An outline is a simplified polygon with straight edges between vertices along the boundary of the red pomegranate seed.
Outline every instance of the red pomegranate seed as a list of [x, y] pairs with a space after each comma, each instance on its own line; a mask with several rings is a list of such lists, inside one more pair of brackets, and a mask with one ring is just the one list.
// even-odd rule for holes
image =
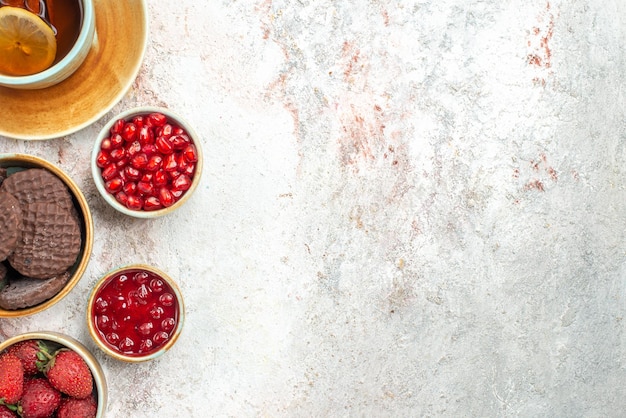
[[125, 124], [125, 122], [123, 119], [119, 119], [115, 121], [110, 130], [111, 134], [121, 134], [122, 131]]
[[118, 170], [120, 170], [127, 166], [129, 161], [129, 157], [125, 156], [115, 163], [118, 168]]
[[159, 187], [168, 184], [169, 179], [165, 171], [161, 169], [158, 169], [154, 174], [154, 178], [153, 176], [155, 186]]
[[123, 191], [128, 195], [135, 195], [137, 192], [137, 183], [133, 182], [126, 182], [123, 187]]
[[144, 125], [144, 117], [140, 115], [136, 116], [135, 116], [132, 121], [138, 129], [141, 129]]
[[144, 210], [148, 211], [161, 209], [163, 206], [157, 197], [153, 196], [149, 196], [145, 201], [143, 207]]
[[115, 161], [119, 161], [123, 159], [126, 156], [126, 152], [124, 148], [115, 148], [117, 149], [113, 149], [110, 154], [111, 159]]
[[111, 139], [109, 138], [104, 138], [101, 143], [100, 148], [102, 150], [108, 151], [112, 149]]
[[173, 135], [170, 139], [171, 144], [172, 142], [172, 147], [177, 151], [183, 150], [190, 142], [190, 140], [188, 136], [183, 134], [178, 134], [180, 135]]
[[121, 178], [117, 177], [110, 180], [105, 183], [105, 187], [108, 192], [112, 194], [119, 192], [122, 188], [124, 184]]
[[153, 342], [158, 345], [159, 345], [166, 341], [169, 337], [169, 336], [166, 332], [162, 331], [155, 333], [155, 335], [153, 337]]
[[184, 158], [185, 156], [186, 161], [190, 162], [194, 162], [194, 163], [198, 161], [198, 156], [196, 148], [193, 144], [188, 144], [185, 148], [183, 152]]
[[137, 190], [141, 195], [146, 196], [150, 196], [154, 195], [154, 188], [153, 184], [149, 182], [139, 181], [137, 184]]
[[156, 148], [161, 154], [166, 154], [164, 155], [171, 154], [173, 151], [173, 147], [171, 143], [167, 137], [161, 135], [156, 138], [155, 144]]
[[154, 133], [151, 127], [145, 125], [140, 129], [138, 137], [139, 141], [142, 145], [152, 144], [154, 141]]
[[129, 209], [136, 210], [140, 210], [143, 206], [144, 202], [142, 198], [140, 196], [134, 195], [129, 195], [127, 200], [126, 205]]
[[96, 159], [96, 163], [98, 167], [103, 168], [111, 162], [111, 160], [110, 156], [107, 152], [103, 151], [99, 151], [99, 152]]
[[159, 189], [159, 193], [158, 195], [159, 199], [163, 206], [168, 207], [169, 207], [175, 203], [175, 199], [171, 192], [167, 188], [163, 187]]
[[162, 127], [160, 128], [156, 132], [158, 136], [163, 136], [169, 139], [172, 135], [172, 133], [173, 129], [171, 124], [167, 123]]
[[181, 175], [181, 172], [177, 170], [173, 170], [175, 171], [168, 172], [168, 177], [169, 175], [170, 180], [173, 180], [177, 178]]
[[134, 123], [130, 122], [125, 124], [122, 132], [121, 135], [126, 142], [131, 142], [135, 140], [137, 138], [138, 130], [137, 126]]
[[184, 191], [188, 190], [191, 185], [191, 180], [187, 175], [183, 174], [180, 175], [180, 176], [173, 180], [172, 185], [172, 189], [175, 190], [179, 190]]
[[153, 144], [146, 144], [142, 146], [142, 152], [146, 154], [149, 157], [153, 155], [158, 153], [158, 151], [155, 145]]
[[184, 191], [182, 190], [171, 190], [172, 195], [176, 198], [174, 199], [178, 199], [183, 195]]
[[120, 134], [114, 134], [110, 137], [111, 147], [114, 148], [118, 148], [122, 146], [124, 141], [124, 140]]
[[159, 155], [152, 155], [149, 159], [148, 164], [147, 162], [146, 170], [150, 171], [154, 171], [158, 170], [161, 166], [163, 161], [163, 158]]
[[142, 147], [139, 141], [133, 141], [127, 148], [127, 155], [131, 157], [132, 157], [142, 151]]
[[175, 154], [170, 154], [165, 157], [165, 158], [163, 162], [163, 167], [166, 171], [170, 172], [176, 170], [177, 168], [177, 163], [176, 161]]
[[105, 167], [102, 172], [102, 176], [105, 181], [107, 181], [111, 179], [116, 176], [118, 171], [116, 165], [113, 163], [111, 163]]
[[185, 132], [183, 128], [179, 126], [174, 126], [174, 128], [172, 132], [173, 135], [181, 135], [185, 134]]
[[145, 168], [148, 162], [148, 157], [143, 153], [139, 153], [132, 157], [131, 161], [131, 165], [135, 168], [139, 170], [141, 170]]
[[137, 169], [131, 166], [126, 166], [124, 170], [124, 172], [126, 176], [129, 180], [138, 180], [141, 176], [141, 172]]
[[127, 195], [124, 191], [121, 191], [116, 194], [115, 195], [116, 200], [123, 205], [126, 206], [128, 200], [128, 196]]
[[157, 112], [153, 113], [151, 113], [148, 117], [148, 118], [153, 125], [159, 127], [165, 125], [166, 121], [166, 117], [164, 114]]
[[153, 174], [154, 173], [146, 172], [148, 173], [143, 173], [142, 178], [141, 176], [141, 181], [145, 182], [150, 183], [152, 182]]

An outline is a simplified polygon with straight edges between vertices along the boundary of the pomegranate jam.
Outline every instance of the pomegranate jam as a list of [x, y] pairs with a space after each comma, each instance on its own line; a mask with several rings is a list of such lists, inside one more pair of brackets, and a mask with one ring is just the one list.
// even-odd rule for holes
[[97, 290], [91, 310], [93, 324], [101, 341], [112, 350], [127, 356], [145, 356], [156, 352], [172, 338], [177, 329], [180, 315], [180, 308], [174, 291], [167, 281], [153, 272], [137, 269], [128, 269], [120, 272], [111, 277]]

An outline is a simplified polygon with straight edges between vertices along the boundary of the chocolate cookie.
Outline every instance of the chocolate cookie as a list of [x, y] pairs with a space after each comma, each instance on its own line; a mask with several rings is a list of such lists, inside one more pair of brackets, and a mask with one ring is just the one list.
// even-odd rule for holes
[[32, 168], [16, 172], [6, 178], [1, 184], [0, 189], [12, 194], [23, 205], [38, 202], [51, 202], [55, 203], [61, 207], [67, 209], [73, 208], [73, 204], [71, 195], [65, 183], [52, 173], [46, 169]]
[[4, 261], [15, 249], [21, 236], [22, 230], [22, 211], [18, 200], [12, 195], [6, 192], [0, 191], [0, 261]]
[[0, 308], [7, 310], [12, 310], [25, 308], [33, 306], [43, 302], [53, 297], [63, 288], [70, 278], [70, 273], [66, 272], [52, 278], [44, 280], [25, 277], [20, 277], [10, 280], [10, 282], [4, 289], [0, 290]]
[[21, 239], [18, 243], [14, 251], [8, 258], [9, 262], [14, 269], [25, 276], [38, 279], [46, 279], [64, 273], [75, 263], [81, 248], [81, 234], [79, 222], [69, 209], [61, 207], [55, 203], [45, 202], [38, 202], [29, 204], [22, 208], [23, 218], [23, 226]]

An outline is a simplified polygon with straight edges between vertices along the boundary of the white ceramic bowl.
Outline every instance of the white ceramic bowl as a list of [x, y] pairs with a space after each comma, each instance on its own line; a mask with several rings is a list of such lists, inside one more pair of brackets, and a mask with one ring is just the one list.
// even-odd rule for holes
[[[175, 281], [162, 271], [154, 267], [143, 264], [135, 264], [122, 267], [108, 272], [96, 283], [89, 297], [87, 309], [87, 324], [91, 337], [102, 351], [115, 359], [130, 363], [138, 363], [156, 359], [168, 351], [175, 343], [181, 334], [185, 317], [185, 311], [182, 293]], [[119, 345], [127, 336], [134, 342], [127, 351], [120, 350]], [[142, 351], [137, 348], [147, 340], [153, 347]], [[169, 303], [159, 308], [163, 302], [163, 294], [169, 295]], [[156, 333], [165, 332], [166, 338], [157, 341]], [[164, 330], [162, 323], [167, 318], [174, 318]], [[142, 333], [141, 324], [150, 324], [149, 331]], [[138, 301], [137, 292], [145, 295], [143, 302]], [[112, 343], [111, 333], [120, 334], [115, 337], [116, 345]], [[162, 309], [158, 315], [153, 314], [153, 308]], [[152, 284], [154, 280], [160, 280], [156, 288]], [[136, 277], [144, 277], [142, 282]]]
[[74, 45], [66, 55], [59, 61], [49, 68], [41, 72], [35, 74], [24, 76], [14, 76], [0, 75], [0, 85], [3, 86], [18, 89], [39, 89], [48, 87], [61, 82], [70, 76], [78, 69], [85, 59], [94, 42], [96, 35], [95, 13], [94, 9], [93, 0], [80, 0], [82, 8], [82, 25], [77, 39]]
[[107, 392], [107, 384], [105, 375], [98, 361], [88, 349], [81, 343], [72, 337], [60, 333], [47, 331], [41, 331], [17, 335], [6, 340], [0, 343], [0, 353], [17, 343], [28, 340], [45, 340], [45, 342], [63, 346], [76, 352], [85, 360], [93, 376], [96, 394], [97, 404], [96, 418], [100, 418], [104, 417], [106, 409], [108, 393]]
[[[138, 218], [155, 218], [171, 213], [183, 205], [190, 197], [198, 186], [202, 174], [203, 158], [199, 137], [191, 125], [183, 118], [170, 110], [163, 108], [146, 106], [128, 110], [112, 118], [101, 130], [96, 140], [92, 151], [91, 162], [92, 177], [99, 192], [106, 202], [116, 210], [126, 215]], [[115, 123], [120, 120], [130, 121], [137, 116], [146, 116], [154, 113], [159, 113], [164, 115], [170, 124], [181, 127], [187, 134], [196, 151], [197, 159], [194, 172], [191, 176], [191, 183], [188, 189], [177, 199], [173, 205], [151, 210], [137, 209], [131, 209], [118, 201], [115, 195], [109, 192], [102, 174], [104, 169], [99, 166], [98, 161], [103, 141], [111, 138], [111, 130]], [[123, 180], [124, 184], [129, 180]], [[138, 183], [135, 179], [133, 182]]]

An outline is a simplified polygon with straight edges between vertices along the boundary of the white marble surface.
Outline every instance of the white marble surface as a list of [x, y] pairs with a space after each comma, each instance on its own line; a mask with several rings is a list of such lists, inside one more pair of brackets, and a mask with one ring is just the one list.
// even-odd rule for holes
[[[169, 217], [148, 221], [125, 218], [106, 206], [91, 181], [88, 160], [93, 140], [106, 118], [71, 136], [39, 143], [0, 138], [0, 150], [36, 154], [60, 165], [82, 186], [94, 214], [96, 241], [86, 275], [67, 298], [46, 312], [22, 319], [0, 319], [0, 338], [35, 330], [54, 330], [73, 335], [94, 350], [110, 382], [107, 417], [407, 417], [412, 416], [475, 417], [618, 417], [626, 407], [626, 168], [625, 2], [618, 0], [435, 0], [338, 2], [334, 1], [180, 1], [149, 3], [151, 35], [145, 62], [132, 89], [106, 117], [136, 105], [164, 105], [186, 116], [202, 137], [206, 160], [201, 186], [184, 208]], [[170, 273], [182, 287], [187, 303], [187, 321], [180, 341], [166, 356], [149, 364], [129, 365], [107, 358], [90, 341], [84, 318], [88, 291], [102, 273], [130, 261], [151, 263]]]

